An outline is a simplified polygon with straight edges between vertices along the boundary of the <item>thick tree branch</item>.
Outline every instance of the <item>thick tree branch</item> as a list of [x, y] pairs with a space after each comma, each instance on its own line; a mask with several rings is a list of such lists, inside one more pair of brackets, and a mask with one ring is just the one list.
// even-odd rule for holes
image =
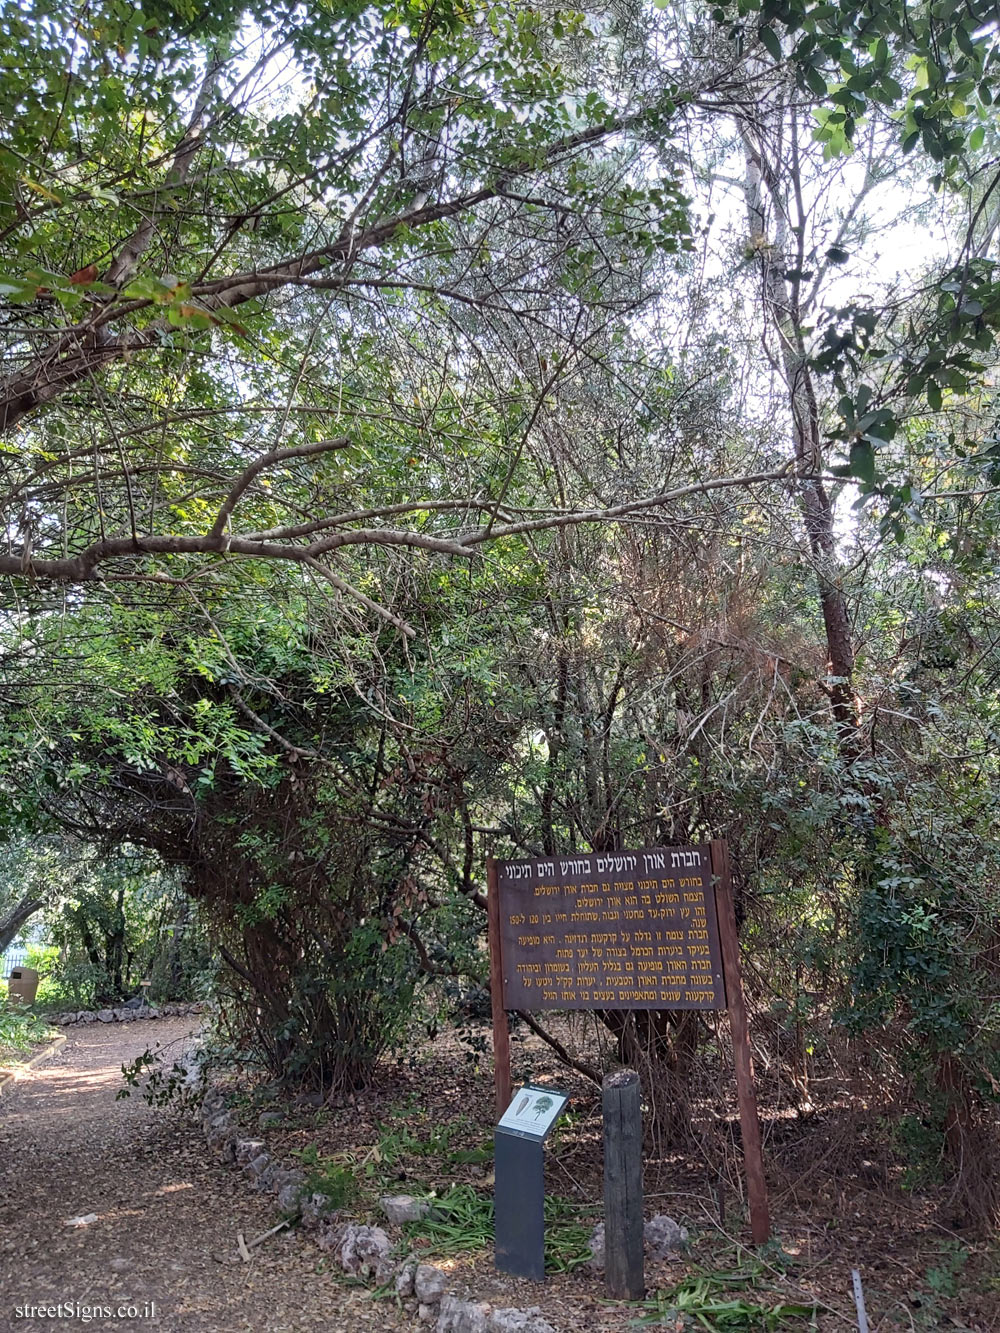
[[608, 508], [570, 511], [563, 513], [554, 513], [535, 519], [481, 529], [459, 538], [464, 546], [471, 547], [493, 539], [595, 522], [605, 522], [639, 513], [695, 494], [786, 479], [793, 474], [800, 476], [792, 463], [786, 463], [782, 467], [768, 471], [732, 477], [708, 479]]
[[[488, 183], [448, 199], [405, 210], [358, 232], [351, 228], [326, 245], [259, 271], [246, 271], [199, 283], [193, 289], [193, 297], [207, 314], [235, 307], [301, 281], [338, 263], [348, 265], [360, 253], [385, 246], [404, 231], [416, 231], [457, 216], [502, 196], [511, 181], [555, 164], [586, 147], [634, 127], [657, 112], [652, 109], [567, 136], [549, 147], [542, 161], [530, 157], [503, 167]], [[88, 378], [126, 356], [161, 345], [161, 336], [172, 328], [166, 319], [158, 319], [141, 330], [129, 329], [114, 337], [107, 327], [150, 307], [151, 301], [135, 300], [122, 303], [111, 300], [79, 324], [67, 329], [29, 367], [9, 377], [0, 390], [0, 434], [10, 430], [29, 413], [56, 399], [70, 386]], [[347, 279], [347, 271], [330, 277], [331, 287]]]
[[283, 545], [220, 535], [154, 535], [104, 539], [93, 543], [76, 556], [61, 558], [42, 558], [23, 553], [0, 555], [0, 575], [24, 576], [61, 583], [86, 583], [104, 579], [101, 567], [111, 561], [159, 555], [228, 555], [237, 557], [308, 563], [339, 547], [353, 545], [378, 545], [415, 548], [468, 558], [472, 553], [457, 541], [431, 537], [424, 534], [390, 529], [360, 529], [330, 537], [309, 546]]
[[574, 1069], [599, 1087], [602, 1086], [602, 1075], [599, 1069], [587, 1062], [579, 1060], [570, 1054], [566, 1048], [550, 1033], [539, 1024], [532, 1014], [527, 1011], [516, 1010], [517, 1016], [524, 1021], [529, 1028], [546, 1043], [567, 1066]]
[[4, 952], [16, 937], [27, 920], [45, 906], [45, 898], [33, 898], [29, 896], [22, 899], [0, 919], [0, 953]]
[[[187, 179], [191, 164], [200, 146], [205, 113], [225, 63], [217, 60], [209, 66], [202, 84], [190, 119], [176, 151], [171, 168], [164, 184], [164, 189], [168, 191], [184, 184]], [[151, 208], [147, 215], [125, 243], [107, 270], [104, 281], [114, 286], [121, 286], [130, 278], [154, 234], [157, 226], [157, 215]]]

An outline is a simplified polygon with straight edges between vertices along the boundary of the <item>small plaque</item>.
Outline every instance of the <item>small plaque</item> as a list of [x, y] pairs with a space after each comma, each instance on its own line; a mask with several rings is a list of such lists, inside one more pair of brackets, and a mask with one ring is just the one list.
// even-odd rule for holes
[[497, 1125], [498, 1129], [544, 1141], [568, 1101], [569, 1096], [553, 1088], [526, 1086], [518, 1090]]

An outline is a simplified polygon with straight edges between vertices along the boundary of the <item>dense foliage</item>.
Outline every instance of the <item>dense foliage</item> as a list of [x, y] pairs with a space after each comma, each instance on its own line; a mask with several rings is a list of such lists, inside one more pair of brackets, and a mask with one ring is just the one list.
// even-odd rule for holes
[[[808, 1109], [812, 1065], [821, 1058], [882, 1107], [917, 1107], [922, 1146], [943, 1149], [970, 1214], [994, 1216], [1000, 1196], [991, 1162], [1000, 1083], [996, 1000], [997, 506], [994, 41], [978, 7], [794, 5], [614, 5], [590, 11], [414, 2], [398, 6], [89, 7], [86, 25], [41, 2], [3, 14], [23, 62], [4, 74], [0, 302], [4, 614], [0, 626], [0, 815], [8, 836], [72, 834], [103, 867], [54, 914], [112, 995], [135, 982], [154, 911], [133, 878], [139, 849], [182, 883], [212, 941], [220, 1022], [269, 1076], [336, 1092], [363, 1083], [426, 989], [464, 999], [483, 981], [484, 856], [729, 838], [752, 1004], [775, 1094]], [[571, 1059], [596, 1077], [603, 1059], [625, 1058], [647, 1069], [661, 1134], [686, 1137], [705, 1030], [690, 1016], [616, 1017]]]

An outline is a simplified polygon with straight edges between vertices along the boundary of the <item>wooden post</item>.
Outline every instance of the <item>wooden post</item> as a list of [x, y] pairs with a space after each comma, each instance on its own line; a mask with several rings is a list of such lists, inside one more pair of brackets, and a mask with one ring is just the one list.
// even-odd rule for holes
[[639, 1075], [633, 1070], [623, 1070], [605, 1077], [603, 1083], [605, 1276], [607, 1294], [614, 1299], [641, 1300], [645, 1295], [643, 1241], [642, 1138]]
[[761, 1132], [755, 1092], [747, 1016], [742, 986], [739, 956], [739, 942], [732, 895], [728, 848], [724, 839], [714, 839], [711, 843], [711, 863], [714, 877], [719, 935], [732, 1040], [753, 1242], [756, 1246], [766, 1243], [770, 1236], [769, 1208], [763, 1162]]
[[488, 938], [490, 961], [490, 982], [496, 1106], [496, 1117], [498, 1121], [511, 1101], [511, 1063], [509, 1029], [503, 994], [503, 970], [497, 871], [494, 857], [488, 856], [487, 863]]

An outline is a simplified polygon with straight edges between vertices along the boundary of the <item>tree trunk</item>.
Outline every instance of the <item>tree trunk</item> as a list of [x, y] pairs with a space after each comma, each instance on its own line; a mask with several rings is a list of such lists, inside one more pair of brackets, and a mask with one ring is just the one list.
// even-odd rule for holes
[[[857, 753], [859, 708], [853, 682], [854, 666], [853, 636], [836, 547], [833, 508], [821, 475], [825, 463], [819, 406], [805, 342], [803, 314], [800, 304], [801, 273], [805, 258], [805, 221], [798, 179], [785, 180], [776, 164], [768, 159], [763, 132], [757, 138], [748, 122], [741, 125], [745, 165], [744, 189], [751, 247], [761, 266], [766, 317], [779, 342], [778, 362], [787, 388], [793, 431], [792, 447], [800, 476], [799, 493], [805, 530], [817, 582], [826, 640], [830, 680], [827, 691], [843, 754], [850, 759]], [[792, 115], [790, 134], [793, 155], [792, 176], [797, 175], [796, 122]], [[766, 226], [768, 199], [777, 219], [771, 236]]]
[[45, 900], [24, 897], [0, 919], [0, 953], [3, 953], [17, 936], [25, 922], [45, 905]]

